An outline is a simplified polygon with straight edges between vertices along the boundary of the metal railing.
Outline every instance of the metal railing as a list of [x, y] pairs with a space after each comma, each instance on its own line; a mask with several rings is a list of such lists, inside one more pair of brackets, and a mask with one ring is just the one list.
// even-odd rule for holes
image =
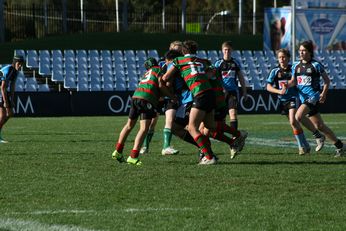
[[[80, 9], [67, 9], [57, 8], [53, 6], [32, 5], [26, 6], [9, 5], [4, 7], [5, 41], [21, 40], [28, 38], [39, 38], [47, 35], [68, 33], [85, 32], [117, 32], [117, 27], [116, 14], [115, 9], [103, 9], [83, 10], [83, 16], [82, 20]], [[119, 16], [120, 31], [148, 32], [155, 33], [182, 33], [181, 11], [178, 9], [165, 9], [164, 20], [162, 13], [158, 11], [140, 9], [142, 10], [120, 10]], [[228, 11], [223, 11], [222, 13], [208, 12], [186, 12], [186, 33], [206, 33], [223, 34], [238, 33], [238, 16]], [[253, 34], [253, 16], [244, 17], [241, 34]], [[256, 33], [262, 33], [263, 27], [263, 14], [256, 17]]]

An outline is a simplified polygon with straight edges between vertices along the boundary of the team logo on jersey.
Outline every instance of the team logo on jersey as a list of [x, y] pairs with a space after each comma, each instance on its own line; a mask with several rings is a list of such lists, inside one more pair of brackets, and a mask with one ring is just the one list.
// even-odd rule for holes
[[297, 70], [297, 73], [300, 73], [301, 71], [300, 66]]
[[278, 72], [278, 76], [277, 74], [278, 78], [282, 78], [282, 76], [283, 76], [281, 72]]
[[307, 68], [307, 73], [312, 73], [312, 72], [311, 68]]

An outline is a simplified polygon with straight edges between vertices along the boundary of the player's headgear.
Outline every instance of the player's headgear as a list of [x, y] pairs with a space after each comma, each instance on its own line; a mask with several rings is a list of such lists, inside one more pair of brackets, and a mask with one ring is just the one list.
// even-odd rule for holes
[[149, 59], [148, 57], [144, 63], [144, 66], [147, 70], [153, 67], [154, 66], [158, 66], [158, 63], [156, 59], [152, 57], [149, 57]]
[[13, 58], [13, 63], [18, 62], [19, 62], [23, 63], [24, 61], [24, 57], [20, 55], [15, 55]]

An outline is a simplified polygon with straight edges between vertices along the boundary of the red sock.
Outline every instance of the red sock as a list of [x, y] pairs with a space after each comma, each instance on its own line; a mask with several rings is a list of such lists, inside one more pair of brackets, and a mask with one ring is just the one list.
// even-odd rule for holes
[[133, 158], [138, 158], [139, 154], [139, 150], [132, 150], [130, 155], [132, 159]]
[[208, 138], [205, 136], [201, 134], [197, 135], [199, 136], [194, 137], [194, 139], [197, 144], [201, 150], [201, 152], [207, 154], [208, 156], [209, 152], [210, 142]]
[[223, 122], [219, 122], [217, 126], [217, 131], [221, 131], [225, 133], [228, 133], [235, 137], [238, 137], [240, 134], [240, 132], [233, 127], [232, 127], [228, 125]]
[[124, 148], [124, 144], [117, 143], [116, 146], [116, 150], [120, 153], [122, 153]]
[[232, 138], [231, 138], [227, 136], [222, 132], [218, 132], [219, 131], [215, 132], [212, 132], [212, 138], [213, 138], [220, 141], [227, 143], [228, 145], [232, 144], [233, 141]]

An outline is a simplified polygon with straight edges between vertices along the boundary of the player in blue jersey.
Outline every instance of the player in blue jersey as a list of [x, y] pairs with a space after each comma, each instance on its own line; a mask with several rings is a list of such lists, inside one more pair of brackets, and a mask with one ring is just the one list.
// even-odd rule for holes
[[282, 84], [287, 84], [288, 81], [291, 80], [291, 65], [289, 65], [290, 54], [287, 49], [279, 49], [277, 52], [277, 57], [279, 65], [271, 70], [269, 75], [267, 79], [267, 90], [272, 93], [278, 94], [280, 105], [281, 115], [287, 115], [288, 119], [293, 130], [293, 133], [297, 141], [299, 149], [299, 154], [303, 155], [310, 152], [310, 147], [305, 137], [303, 130], [300, 125], [298, 121], [295, 119], [295, 115], [298, 104], [297, 100], [298, 94], [297, 90], [294, 86], [286, 90], [282, 88]]
[[6, 143], [8, 142], [4, 140], [1, 135], [1, 131], [3, 127], [8, 120], [9, 118], [13, 116], [14, 100], [15, 83], [17, 78], [18, 73], [20, 68], [23, 66], [24, 60], [23, 56], [14, 56], [12, 64], [4, 67], [0, 70], [1, 93], [0, 96], [0, 143]]
[[[318, 130], [324, 133], [325, 136], [333, 143], [336, 148], [336, 153], [335, 157], [339, 157], [343, 155], [346, 148], [342, 141], [336, 137], [334, 133], [324, 122], [319, 112], [319, 104], [325, 103], [328, 89], [330, 84], [330, 80], [322, 64], [313, 59], [313, 45], [312, 41], [304, 41], [299, 46], [299, 51], [300, 61], [296, 62], [292, 65], [292, 79], [288, 83], [287, 87], [297, 86], [300, 99], [302, 103], [299, 107], [296, 113], [296, 118], [300, 123], [304, 117], [308, 116], [311, 121]], [[320, 80], [321, 76], [324, 83], [321, 92]]]
[[[214, 66], [220, 71], [222, 76], [223, 82], [223, 86], [225, 90], [226, 102], [228, 106], [229, 113], [230, 119], [230, 125], [236, 130], [238, 130], [238, 120], [237, 113], [239, 94], [238, 81], [240, 83], [244, 100], [247, 100], [247, 91], [244, 76], [242, 72], [240, 63], [231, 56], [231, 53], [233, 49], [231, 41], [225, 41], [222, 45], [223, 58], [217, 61]], [[236, 153], [236, 149], [230, 151]]]
[[[297, 109], [299, 105], [298, 92], [296, 87], [289, 88], [286, 92], [282, 90], [282, 85], [287, 83], [291, 78], [292, 67], [289, 64], [290, 54], [287, 49], [279, 49], [277, 52], [277, 57], [279, 65], [271, 70], [267, 80], [267, 90], [272, 93], [278, 94], [278, 97], [280, 101], [280, 109], [282, 115], [287, 115], [295, 137], [297, 140], [299, 148], [299, 154], [302, 155], [310, 152], [310, 148], [309, 144], [306, 141], [303, 131], [299, 123], [295, 118], [295, 114]], [[324, 145], [325, 136], [319, 132], [308, 118], [303, 117], [301, 122], [307, 129], [311, 131], [316, 140], [317, 145], [316, 147], [316, 151], [320, 151]]]

